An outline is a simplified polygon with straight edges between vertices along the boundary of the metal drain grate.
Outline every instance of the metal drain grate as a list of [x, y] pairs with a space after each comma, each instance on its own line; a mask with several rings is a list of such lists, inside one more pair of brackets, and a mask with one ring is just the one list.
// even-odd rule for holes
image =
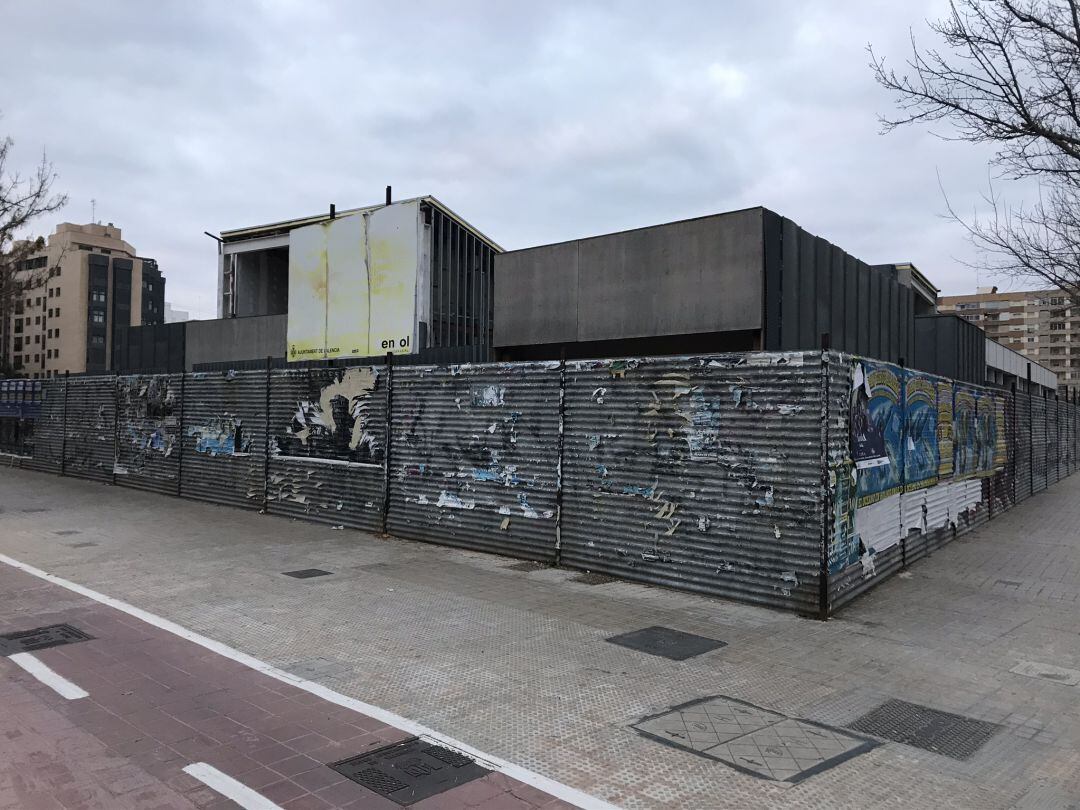
[[39, 628], [0, 635], [0, 656], [9, 656], [17, 653], [32, 652], [48, 648], [92, 639], [93, 637], [68, 624], [57, 624]]
[[314, 568], [312, 569], [304, 569], [282, 573], [287, 576], [299, 579], [303, 579], [331, 575], [332, 572]]
[[478, 765], [470, 758], [454, 750], [431, 744], [417, 738], [403, 742], [332, 764], [331, 768], [354, 782], [403, 806], [407, 806], [488, 774], [488, 770]]
[[966, 760], [978, 751], [1002, 727], [997, 724], [967, 717], [896, 699], [891, 699], [850, 724], [851, 729], [960, 760]]
[[607, 638], [608, 642], [653, 655], [681, 661], [726, 646], [725, 642], [660, 626], [654, 626]]

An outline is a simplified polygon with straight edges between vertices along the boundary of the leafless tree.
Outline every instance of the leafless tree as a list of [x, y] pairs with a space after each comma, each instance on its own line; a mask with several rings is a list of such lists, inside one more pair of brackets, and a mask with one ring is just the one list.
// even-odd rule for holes
[[10, 167], [14, 142], [9, 136], [0, 140], [0, 377], [13, 370], [1, 366], [8, 354], [7, 345], [10, 319], [28, 290], [42, 286], [48, 275], [50, 267], [26, 268], [24, 264], [26, 258], [44, 247], [44, 239], [39, 236], [32, 239], [30, 232], [34, 222], [43, 216], [58, 210], [68, 201], [66, 195], [53, 193], [53, 186], [56, 176], [52, 165], [44, 154], [31, 175], [25, 176]]
[[994, 164], [1000, 179], [1035, 178], [1039, 189], [1038, 199], [1017, 205], [1008, 204], [992, 180], [985, 196], [989, 213], [969, 219], [958, 215], [950, 203], [949, 212], [980, 250], [980, 266], [995, 273], [1037, 279], [1066, 291], [1074, 301], [1080, 301], [1080, 0], [952, 0], [948, 16], [928, 25], [945, 43], [942, 49], [920, 47], [912, 34], [911, 55], [899, 73], [871, 51], [871, 65], [878, 82], [896, 95], [898, 115], [881, 119], [886, 131], [908, 124], [930, 124], [943, 121], [952, 126], [943, 137], [995, 146]]

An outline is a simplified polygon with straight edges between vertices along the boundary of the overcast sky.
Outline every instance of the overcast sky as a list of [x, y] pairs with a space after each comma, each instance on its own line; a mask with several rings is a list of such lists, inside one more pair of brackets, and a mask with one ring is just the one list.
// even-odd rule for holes
[[60, 221], [89, 222], [94, 197], [99, 221], [113, 221], [142, 255], [157, 258], [167, 277], [166, 300], [203, 318], [215, 315], [216, 248], [204, 232], [233, 228], [382, 201], [384, 185], [393, 184], [395, 198], [432, 194], [509, 249], [764, 204], [869, 263], [912, 261], [946, 293], [974, 292], [976, 274], [961, 263], [972, 254], [959, 227], [945, 219], [939, 176], [955, 207], [970, 211], [987, 181], [987, 151], [911, 129], [881, 136], [876, 114], [890, 111], [891, 98], [872, 81], [865, 46], [902, 60], [911, 30], [923, 37], [927, 17], [940, 17], [944, 2], [847, 1], [538, 3], [492, 2], [328, 3], [312, 2], [36, 2], [6, 3], [0, 50], [0, 131], [16, 139], [16, 157], [29, 164], [46, 148], [70, 205], [40, 231]]

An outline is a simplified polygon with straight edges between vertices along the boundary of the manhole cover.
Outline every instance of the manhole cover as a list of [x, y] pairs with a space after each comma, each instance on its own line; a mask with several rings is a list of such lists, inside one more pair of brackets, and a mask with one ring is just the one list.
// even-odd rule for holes
[[53, 533], [59, 536], [66, 536], [75, 535], [81, 533], [80, 530], [58, 530]]
[[289, 572], [283, 572], [285, 576], [301, 579], [330, 575], [333, 573], [331, 572], [319, 569], [303, 569]]
[[0, 635], [0, 656], [7, 656], [24, 652], [32, 652], [48, 648], [92, 639], [93, 637], [68, 624], [58, 624], [34, 629]]
[[796, 782], [871, 749], [874, 742], [831, 727], [805, 720], [792, 718], [733, 698], [716, 696], [684, 704], [661, 714], [645, 718], [632, 727], [646, 737], [718, 761], [755, 776], [778, 781]]
[[727, 645], [725, 642], [660, 626], [654, 626], [607, 638], [608, 642], [653, 655], [675, 660], [684, 660]]
[[896, 699], [892, 699], [858, 719], [850, 725], [851, 729], [960, 760], [966, 760], [979, 750], [1001, 727], [997, 724], [967, 717]]
[[376, 751], [331, 764], [331, 768], [354, 782], [403, 806], [409, 805], [486, 775], [490, 772], [459, 752], [414, 738]]
[[590, 572], [585, 572], [571, 578], [571, 581], [591, 585], [599, 585], [606, 584], [618, 581], [616, 578], [598, 573]]

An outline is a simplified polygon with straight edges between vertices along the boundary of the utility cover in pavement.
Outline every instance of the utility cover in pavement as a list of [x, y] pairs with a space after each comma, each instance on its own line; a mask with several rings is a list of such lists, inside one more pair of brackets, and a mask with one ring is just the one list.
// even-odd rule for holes
[[333, 573], [331, 572], [319, 569], [304, 569], [300, 570], [282, 573], [287, 576], [300, 579], [330, 575]]
[[886, 739], [920, 748], [959, 760], [966, 760], [975, 753], [1002, 727], [997, 724], [967, 717], [896, 699], [891, 699], [849, 725], [852, 729]]
[[9, 656], [17, 653], [32, 652], [48, 648], [92, 639], [93, 637], [68, 624], [58, 624], [0, 635], [0, 656]]
[[470, 758], [456, 751], [415, 738], [330, 765], [337, 772], [368, 789], [386, 797], [403, 806], [409, 805], [486, 775], [490, 771], [478, 765]]
[[646, 737], [718, 761], [755, 776], [778, 781], [796, 782], [871, 749], [875, 745], [873, 741], [811, 721], [797, 719], [731, 698], [717, 696], [686, 703], [660, 714], [645, 718], [633, 727]]
[[608, 642], [653, 655], [675, 660], [684, 660], [727, 645], [725, 642], [660, 626], [654, 626], [607, 638]]

